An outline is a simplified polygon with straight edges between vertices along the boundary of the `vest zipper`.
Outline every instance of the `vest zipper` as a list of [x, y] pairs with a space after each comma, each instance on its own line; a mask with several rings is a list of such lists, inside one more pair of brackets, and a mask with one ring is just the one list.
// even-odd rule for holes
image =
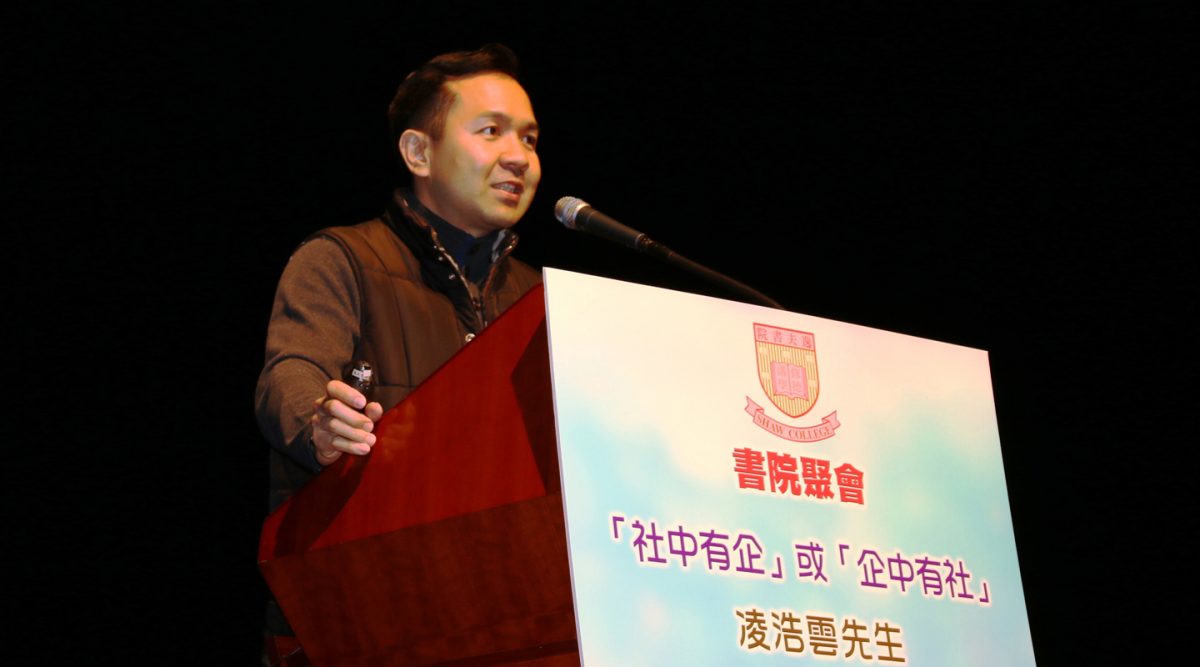
[[487, 324], [483, 311], [482, 300], [478, 289], [466, 276], [452, 256], [441, 245], [436, 231], [430, 227], [429, 231], [436, 250], [454, 271], [460, 284], [467, 292], [475, 315], [478, 326], [477, 330], [469, 333], [476, 334], [484, 328]]
[[[482, 293], [484, 296], [488, 293], [501, 261], [514, 249], [517, 242], [517, 235], [510, 230], [506, 230], [501, 233], [505, 235], [505, 246], [495, 253], [487, 276], [483, 284]], [[476, 307], [485, 328], [488, 323], [484, 315], [481, 301]]]

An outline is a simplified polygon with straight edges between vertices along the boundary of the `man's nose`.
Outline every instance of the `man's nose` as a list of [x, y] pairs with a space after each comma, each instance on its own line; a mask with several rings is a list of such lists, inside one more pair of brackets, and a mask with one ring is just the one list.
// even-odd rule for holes
[[530, 166], [529, 148], [523, 143], [522, 139], [515, 135], [509, 135], [504, 143], [500, 158], [500, 163], [504, 168], [517, 175], [522, 175]]

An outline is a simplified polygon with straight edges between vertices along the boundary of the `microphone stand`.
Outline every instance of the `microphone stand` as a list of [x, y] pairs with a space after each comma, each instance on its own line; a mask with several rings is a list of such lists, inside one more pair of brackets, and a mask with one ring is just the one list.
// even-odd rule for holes
[[601, 213], [582, 200], [574, 197], [561, 197], [555, 205], [555, 217], [570, 229], [583, 231], [651, 255], [671, 265], [689, 272], [708, 281], [725, 287], [755, 303], [776, 309], [785, 310], [782, 305], [758, 291], [725, 275], [686, 258], [650, 238], [645, 234], [629, 227]]
[[781, 310], [786, 310], [782, 305], [764, 294], [732, 278], [687, 258], [677, 253], [666, 246], [649, 238], [643, 234], [637, 240], [635, 249], [655, 257], [673, 266], [689, 272], [712, 283], [724, 286], [729, 289], [748, 298], [757, 304]]

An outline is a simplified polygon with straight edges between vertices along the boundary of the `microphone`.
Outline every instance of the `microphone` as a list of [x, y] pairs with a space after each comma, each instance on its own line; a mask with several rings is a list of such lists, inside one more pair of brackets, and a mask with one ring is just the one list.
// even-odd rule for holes
[[723, 285], [754, 302], [773, 308], [784, 309], [779, 303], [748, 286], [720, 273], [684, 257], [663, 245], [651, 239], [645, 234], [631, 228], [600, 212], [582, 200], [568, 196], [558, 199], [555, 208], [555, 217], [569, 229], [584, 231], [659, 258], [667, 263], [690, 272], [709, 281]]
[[555, 207], [555, 216], [562, 224], [571, 229], [584, 231], [642, 252], [650, 252], [662, 247], [642, 233], [635, 230], [600, 212], [579, 198], [566, 196], [559, 199]]

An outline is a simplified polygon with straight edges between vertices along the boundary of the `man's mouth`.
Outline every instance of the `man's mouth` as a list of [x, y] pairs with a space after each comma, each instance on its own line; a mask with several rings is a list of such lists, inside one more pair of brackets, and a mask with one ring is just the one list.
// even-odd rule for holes
[[502, 182], [493, 185], [492, 187], [518, 196], [522, 194], [525, 186], [515, 182]]

